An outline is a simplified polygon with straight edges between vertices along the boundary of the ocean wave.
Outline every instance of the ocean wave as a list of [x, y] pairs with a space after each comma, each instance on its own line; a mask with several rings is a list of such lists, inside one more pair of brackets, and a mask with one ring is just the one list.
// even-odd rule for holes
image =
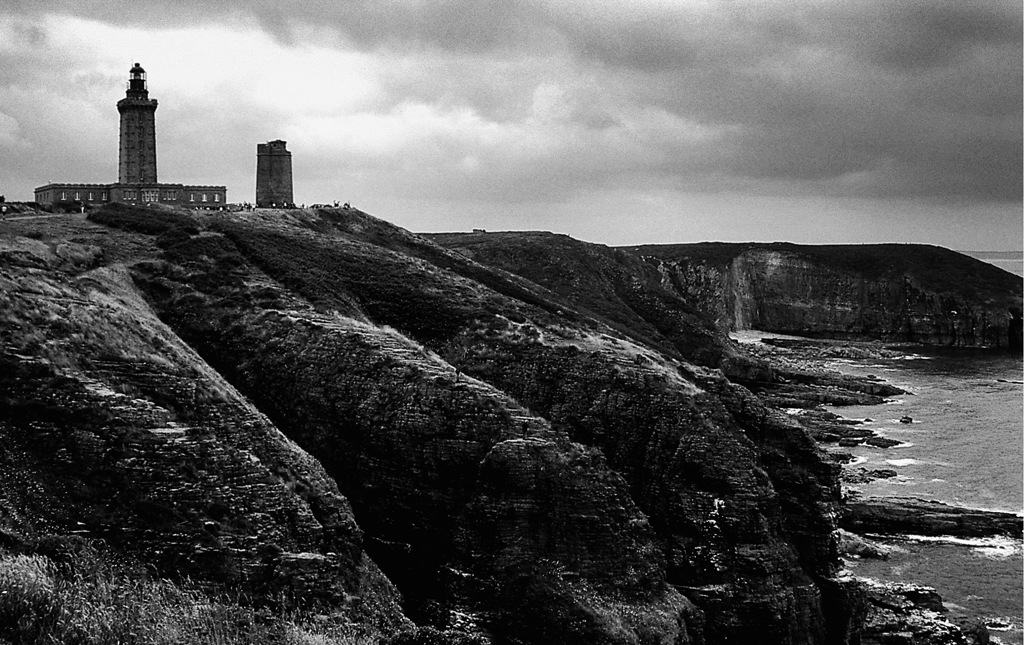
[[965, 538], [953, 536], [935, 536], [905, 535], [905, 540], [921, 543], [930, 543], [947, 544], [968, 547], [977, 554], [990, 559], [1001, 560], [1009, 558], [1024, 552], [1024, 545], [1020, 539], [1001, 536], [995, 536], [979, 538]]
[[889, 486], [916, 486], [920, 483], [913, 478], [903, 475], [899, 475], [894, 477], [878, 480], [878, 483]]
[[1010, 631], [1020, 627], [1015, 623], [1015, 619], [1010, 617], [989, 617], [984, 620], [986, 628], [993, 631]]
[[918, 460], [911, 458], [907, 458], [905, 459], [891, 459], [885, 460], [885, 463], [898, 467], [903, 467], [912, 465], [916, 465], [922, 463]]

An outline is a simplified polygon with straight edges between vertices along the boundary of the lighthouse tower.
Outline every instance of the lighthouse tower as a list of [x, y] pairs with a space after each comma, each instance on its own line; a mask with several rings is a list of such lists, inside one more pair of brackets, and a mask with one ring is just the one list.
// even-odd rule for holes
[[[225, 186], [157, 182], [157, 169], [155, 123], [156, 100], [149, 99], [146, 71], [136, 62], [130, 70], [126, 97], [116, 102], [120, 117], [118, 182], [113, 184], [51, 183], [35, 188], [35, 201], [40, 204], [71, 203], [75, 208], [110, 203], [147, 204], [162, 204], [198, 209], [219, 209], [227, 206], [227, 190]], [[291, 193], [290, 157], [287, 172], [289, 201]]]
[[155, 121], [156, 100], [148, 98], [146, 71], [136, 62], [129, 72], [129, 80], [125, 98], [118, 101], [117, 108], [120, 114], [119, 159], [118, 184], [157, 184]]

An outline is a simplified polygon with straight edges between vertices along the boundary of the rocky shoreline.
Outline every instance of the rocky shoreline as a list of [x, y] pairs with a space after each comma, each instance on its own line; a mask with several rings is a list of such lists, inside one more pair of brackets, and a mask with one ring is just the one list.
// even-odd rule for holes
[[[871, 375], [863, 379], [841, 374], [827, 368], [828, 361], [893, 359], [902, 352], [877, 342], [844, 342], [771, 336], [760, 338], [750, 331], [740, 340], [747, 352], [773, 365], [776, 379], [770, 383], [744, 383], [765, 402], [792, 415], [820, 445], [841, 447], [870, 446], [885, 450], [902, 444], [898, 441], [881, 436], [865, 425], [873, 419], [850, 419], [825, 409], [824, 405], [881, 405], [890, 397], [912, 394]], [[839, 549], [843, 558], [889, 558], [889, 548], [872, 540], [874, 536], [894, 538], [916, 536], [966, 538], [1007, 537], [1020, 540], [1024, 534], [1023, 519], [1016, 514], [952, 506], [937, 501], [894, 497], [863, 497], [854, 487], [874, 480], [898, 477], [897, 470], [860, 468], [851, 454], [834, 450], [829, 452], [841, 467], [840, 480], [844, 487], [844, 502], [840, 516]], [[990, 644], [989, 626], [979, 618], [951, 620], [938, 592], [928, 586], [879, 581], [856, 577], [864, 594], [865, 614], [860, 643]], [[903, 417], [899, 421], [912, 424], [913, 418]]]
[[[868, 445], [883, 449], [901, 445], [900, 441], [883, 437], [864, 425], [873, 419], [849, 419], [825, 409], [823, 405], [881, 405], [891, 396], [911, 394], [872, 375], [862, 378], [841, 374], [827, 368], [826, 361], [839, 359], [872, 360], [898, 357], [902, 352], [877, 342], [861, 341], [855, 342], [789, 338], [772, 336], [752, 342], [749, 332], [743, 347], [751, 354], [776, 365], [777, 382], [755, 386], [755, 390], [766, 403], [785, 410], [799, 421], [818, 443], [850, 447]], [[853, 533], [888, 535], [912, 535], [970, 537], [1004, 536], [1021, 538], [1024, 533], [1024, 520], [1013, 513], [981, 510], [954, 506], [936, 501], [895, 497], [862, 497], [854, 490], [846, 490], [841, 527]], [[862, 484], [873, 480], [896, 477], [897, 471], [890, 469], [869, 469], [855, 466], [851, 454], [837, 451], [830, 454], [842, 466], [841, 481], [845, 484]], [[899, 420], [903, 423], [913, 423], [912, 417], [904, 416]]]

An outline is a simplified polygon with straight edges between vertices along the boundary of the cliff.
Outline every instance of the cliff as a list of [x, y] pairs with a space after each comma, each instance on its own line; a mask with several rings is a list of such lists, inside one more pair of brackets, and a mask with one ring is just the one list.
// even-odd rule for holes
[[[182, 211], [111, 206], [90, 214], [8, 222], [1, 243], [3, 374], [0, 527], [15, 537], [80, 532], [103, 539], [170, 576], [191, 576], [257, 596], [282, 592], [391, 635], [416, 624], [498, 643], [856, 643], [867, 606], [858, 582], [838, 576], [839, 474], [802, 428], [723, 376], [721, 368], [743, 375], [772, 375], [767, 365], [746, 356], [667, 286], [659, 266], [626, 253], [563, 239], [562, 265], [529, 278], [484, 264], [358, 211], [333, 209], [191, 214]], [[599, 292], [584, 270], [596, 265], [606, 273]]]
[[[646, 634], [686, 643], [758, 636], [766, 643], [824, 642], [833, 626], [825, 615], [844, 613], [833, 578], [838, 563], [833, 536], [838, 495], [835, 474], [800, 429], [777, 418], [719, 375], [652, 350], [537, 285], [487, 268], [358, 212], [321, 211], [215, 217], [208, 225], [224, 255], [238, 254], [235, 288], [225, 289], [216, 261], [136, 264], [135, 279], [174, 330], [258, 405], [282, 430], [320, 459], [353, 504], [371, 554], [405, 594], [411, 617], [447, 628], [458, 617], [503, 639], [629, 642]], [[195, 253], [194, 238], [167, 253]], [[528, 624], [539, 632], [517, 637]]]
[[783, 243], [704, 243], [684, 245], [654, 245], [629, 247], [662, 273], [664, 284], [701, 309], [711, 313], [720, 329], [751, 329], [826, 338], [873, 339], [968, 347], [1021, 347], [1022, 279], [990, 264], [943, 248], [923, 245], [833, 245], [812, 246]]
[[624, 250], [584, 242], [562, 235], [543, 232], [426, 234], [431, 240], [492, 268], [522, 277], [549, 290], [591, 317], [666, 355], [722, 370], [729, 376], [760, 380], [772, 380], [772, 369], [764, 362], [753, 359], [730, 342], [702, 308], [706, 303], [681, 293], [665, 280], [659, 266]]
[[398, 606], [398, 593], [364, 552], [362, 535], [349, 504], [320, 464], [290, 440], [159, 320], [136, 288], [124, 264], [111, 263], [102, 245], [4, 235], [0, 240], [0, 529], [4, 545], [27, 549], [38, 539], [53, 535], [99, 541], [145, 564], [159, 576], [197, 581], [216, 593], [244, 594], [255, 602], [308, 610], [323, 608], [389, 633], [410, 625]]

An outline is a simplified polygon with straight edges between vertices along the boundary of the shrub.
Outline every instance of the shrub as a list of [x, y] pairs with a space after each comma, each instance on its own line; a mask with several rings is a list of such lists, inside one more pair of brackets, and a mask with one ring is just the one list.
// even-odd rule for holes
[[208, 645], [356, 645], [375, 642], [368, 630], [342, 621], [328, 622], [298, 613], [276, 615], [266, 609], [255, 609], [224, 598], [215, 598], [186, 581], [180, 584], [149, 578], [141, 567], [81, 542], [59, 539], [36, 545], [55, 554], [59, 562], [40, 554], [0, 554], [0, 643], [14, 645], [58, 644], [67, 645], [169, 645], [173, 644]]
[[386, 645], [482, 645], [488, 641], [479, 636], [453, 630], [441, 630], [428, 626], [419, 628], [414, 631], [402, 633], [386, 641]]
[[186, 243], [191, 239], [191, 234], [182, 228], [173, 228], [160, 234], [156, 239], [156, 243], [159, 248], [166, 250], [179, 244]]
[[90, 213], [86, 218], [91, 221], [108, 226], [140, 233], [153, 235], [167, 232], [173, 229], [179, 229], [189, 234], [198, 234], [200, 228], [197, 220], [189, 215], [169, 210], [141, 207], [118, 203], [110, 203]]
[[57, 624], [62, 610], [53, 579], [54, 567], [46, 557], [38, 556], [17, 555], [0, 560], [0, 636], [15, 644], [37, 642]]

